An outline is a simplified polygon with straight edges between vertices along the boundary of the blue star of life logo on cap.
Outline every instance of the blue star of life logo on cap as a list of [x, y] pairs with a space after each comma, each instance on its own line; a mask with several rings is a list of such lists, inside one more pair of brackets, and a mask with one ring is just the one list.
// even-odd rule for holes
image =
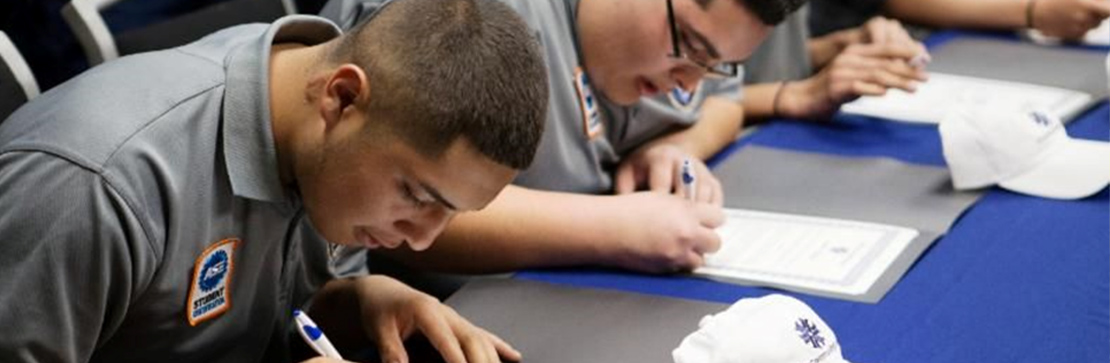
[[799, 337], [806, 343], [809, 344], [815, 348], [821, 348], [825, 343], [825, 338], [821, 336], [821, 332], [816, 326], [807, 319], [803, 318], [799, 318], [795, 323], [795, 330], [799, 333]]
[[1046, 127], [1052, 125], [1052, 121], [1047, 115], [1042, 112], [1038, 111], [1031, 112], [1031, 114], [1035, 123], [1041, 126]]

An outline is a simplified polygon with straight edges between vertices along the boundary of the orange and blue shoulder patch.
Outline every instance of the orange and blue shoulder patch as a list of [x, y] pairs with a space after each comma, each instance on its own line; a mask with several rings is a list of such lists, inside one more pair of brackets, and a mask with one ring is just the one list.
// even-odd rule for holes
[[576, 67], [574, 74], [574, 83], [580, 106], [583, 122], [584, 132], [588, 139], [592, 139], [601, 133], [603, 126], [600, 115], [598, 102], [592, 91], [586, 72], [580, 67]]
[[229, 238], [218, 242], [207, 248], [197, 259], [193, 269], [186, 309], [188, 321], [191, 326], [195, 326], [201, 322], [217, 317], [231, 307], [230, 282], [234, 268], [234, 254], [239, 242], [238, 238]]

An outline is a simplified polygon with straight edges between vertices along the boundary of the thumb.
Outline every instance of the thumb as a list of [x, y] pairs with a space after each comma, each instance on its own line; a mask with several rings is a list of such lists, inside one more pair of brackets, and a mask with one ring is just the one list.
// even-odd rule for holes
[[377, 336], [377, 344], [382, 363], [408, 363], [408, 358], [401, 337], [396, 325], [392, 324], [384, 324], [378, 329]]
[[703, 203], [698, 203], [695, 207], [695, 214], [702, 227], [703, 226], [711, 229], [719, 227], [725, 223], [726, 217], [723, 208], [711, 204]]

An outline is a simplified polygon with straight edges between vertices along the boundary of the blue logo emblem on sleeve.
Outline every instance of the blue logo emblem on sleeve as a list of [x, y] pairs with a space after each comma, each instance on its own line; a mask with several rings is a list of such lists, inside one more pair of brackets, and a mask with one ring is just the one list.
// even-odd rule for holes
[[236, 237], [220, 241], [205, 249], [197, 259], [194, 265], [189, 291], [186, 309], [187, 318], [190, 325], [195, 326], [204, 321], [219, 316], [231, 307], [231, 299], [229, 285], [234, 268], [234, 253], [239, 241]]
[[688, 105], [693, 99], [694, 92], [689, 92], [681, 88], [676, 86], [672, 90], [670, 95], [674, 101], [678, 103], [683, 106]]
[[693, 112], [701, 102], [701, 98], [703, 97], [702, 86], [703, 82], [698, 82], [693, 88], [688, 90], [677, 86], [668, 92], [666, 94], [669, 101], [672, 107], [683, 112]]
[[820, 330], [812, 323], [807, 319], [803, 318], [799, 318], [797, 322], [795, 322], [795, 329], [799, 334], [799, 336], [805, 343], [810, 345], [815, 348], [821, 348], [825, 343], [825, 339], [820, 334]]

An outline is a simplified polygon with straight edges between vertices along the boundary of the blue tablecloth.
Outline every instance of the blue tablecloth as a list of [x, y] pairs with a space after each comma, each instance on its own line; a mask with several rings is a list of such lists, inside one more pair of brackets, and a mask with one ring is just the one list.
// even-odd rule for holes
[[[1110, 193], [1105, 189], [1093, 197], [1075, 201], [1059, 201], [1020, 195], [996, 188], [990, 191], [958, 220], [949, 233], [934, 244], [878, 304], [863, 304], [790, 293], [811, 305], [834, 328], [848, 359], [857, 362], [1110, 362]], [[843, 117], [825, 124], [782, 121], [771, 123], [722, 152], [714, 162], [749, 144], [838, 155], [887, 156], [918, 164], [944, 165], [939, 136], [935, 126], [905, 124], [858, 117]], [[618, 271], [570, 269], [520, 272], [516, 278], [728, 303], [741, 298], [784, 292], [770, 289], [736, 286], [689, 277], [651, 276]], [[1104, 101], [1066, 127], [1072, 137], [1110, 141], [1110, 106]]]

